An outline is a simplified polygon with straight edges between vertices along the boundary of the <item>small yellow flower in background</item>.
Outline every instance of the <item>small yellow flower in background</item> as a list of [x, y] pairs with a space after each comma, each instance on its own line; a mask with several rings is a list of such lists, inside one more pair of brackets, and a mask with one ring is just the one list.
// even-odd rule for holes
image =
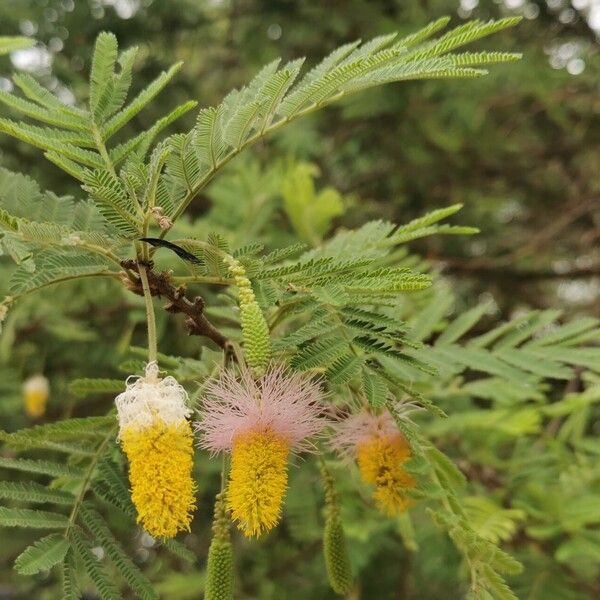
[[25, 411], [29, 417], [37, 419], [41, 417], [45, 414], [47, 402], [49, 397], [50, 391], [49, 383], [46, 377], [39, 374], [31, 377], [26, 380], [23, 385], [23, 399]]
[[404, 465], [411, 457], [411, 450], [405, 438], [399, 431], [391, 415], [387, 410], [378, 415], [363, 410], [336, 425], [336, 432], [331, 441], [333, 447], [347, 456], [351, 456], [356, 459], [362, 479], [367, 483], [375, 487], [373, 497], [378, 508], [390, 517], [404, 512], [413, 502], [406, 492], [416, 487], [416, 479], [407, 472]]
[[133, 501], [138, 514], [138, 521], [148, 533], [155, 537], [173, 537], [180, 531], [189, 529], [195, 507], [195, 484], [192, 478], [193, 456], [193, 437], [190, 423], [187, 419], [192, 412], [187, 405], [187, 393], [173, 377], [159, 378], [157, 363], [150, 363], [147, 367], [145, 376], [127, 383], [127, 389], [116, 398], [119, 423], [119, 438], [129, 463], [129, 476]]
[[248, 537], [257, 537], [274, 527], [279, 521], [288, 480], [288, 460], [290, 452], [298, 452], [312, 448], [308, 438], [320, 432], [328, 424], [322, 417], [322, 394], [319, 384], [303, 374], [288, 372], [282, 367], [272, 367], [256, 381], [246, 370], [239, 379], [231, 372], [223, 372], [219, 378], [208, 383], [205, 392], [202, 420], [196, 427], [202, 433], [201, 446], [213, 452], [225, 451], [231, 453], [231, 468], [227, 495], [228, 507], [240, 530]]

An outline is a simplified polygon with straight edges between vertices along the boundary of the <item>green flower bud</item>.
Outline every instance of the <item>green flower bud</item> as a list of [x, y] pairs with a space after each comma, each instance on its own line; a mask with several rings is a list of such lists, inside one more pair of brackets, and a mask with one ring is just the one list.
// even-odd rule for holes
[[256, 376], [262, 375], [267, 367], [271, 354], [271, 347], [268, 326], [254, 294], [250, 281], [246, 276], [243, 266], [235, 259], [230, 257], [225, 260], [230, 272], [233, 276], [239, 291], [239, 303], [241, 318], [242, 331], [246, 361]]
[[230, 541], [229, 522], [226, 505], [226, 494], [222, 492], [216, 495], [213, 525], [213, 537], [209, 550], [207, 562], [207, 571], [204, 600], [233, 600], [234, 594], [234, 576], [233, 565], [234, 561], [232, 545]]
[[328, 518], [325, 526], [324, 535], [324, 554], [329, 583], [334, 592], [340, 595], [346, 595], [351, 589], [353, 585], [353, 581], [352, 572], [347, 550], [346, 540], [342, 524], [337, 516], [332, 518]]
[[326, 508], [327, 514], [323, 540], [324, 555], [329, 583], [334, 592], [340, 595], [347, 595], [353, 587], [353, 579], [351, 566], [348, 554], [346, 540], [342, 524], [339, 515], [339, 509], [337, 501], [337, 495], [334, 485], [334, 480], [323, 462], [321, 469], [325, 491]]
[[234, 596], [233, 550], [230, 542], [214, 538], [211, 543], [208, 555], [206, 584], [205, 587], [205, 600], [232, 600]]
[[268, 327], [261, 310], [257, 303], [255, 302], [241, 309], [241, 318], [245, 352], [247, 362], [256, 375], [262, 375], [268, 364], [271, 352], [269, 333]]

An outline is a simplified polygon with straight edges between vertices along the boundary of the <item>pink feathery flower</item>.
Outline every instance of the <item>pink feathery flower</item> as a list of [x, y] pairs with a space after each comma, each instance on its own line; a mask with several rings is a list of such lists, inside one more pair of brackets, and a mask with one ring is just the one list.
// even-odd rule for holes
[[305, 451], [311, 448], [308, 438], [322, 431], [328, 423], [323, 416], [323, 393], [318, 382], [303, 374], [290, 371], [282, 366], [273, 366], [259, 379], [255, 381], [249, 371], [243, 371], [239, 377], [230, 371], [223, 371], [220, 377], [209, 382], [205, 389], [201, 420], [195, 427], [202, 434], [200, 446], [214, 453], [232, 450], [235, 440], [244, 434], [257, 431], [272, 432], [287, 443], [292, 450]]
[[[357, 447], [362, 444], [369, 442], [376, 438], [383, 439], [401, 436], [397, 425], [393, 417], [387, 409], [378, 414], [373, 413], [364, 409], [334, 424], [335, 430], [329, 442], [332, 448], [348, 458], [354, 457]], [[411, 403], [397, 404], [396, 410], [400, 414], [406, 414], [419, 408]]]

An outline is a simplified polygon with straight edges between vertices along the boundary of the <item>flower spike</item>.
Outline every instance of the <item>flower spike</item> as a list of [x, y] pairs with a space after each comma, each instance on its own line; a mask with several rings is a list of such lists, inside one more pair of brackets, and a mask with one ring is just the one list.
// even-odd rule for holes
[[318, 383], [305, 375], [288, 371], [283, 367], [277, 366], [270, 369], [256, 381], [247, 370], [238, 378], [231, 372], [223, 371], [219, 378], [212, 381], [206, 386], [202, 419], [196, 426], [202, 435], [200, 446], [215, 453], [223, 451], [231, 453], [231, 467], [227, 499], [232, 518], [247, 537], [258, 536], [274, 527], [279, 520], [288, 480], [287, 466], [289, 453], [312, 449], [309, 438], [321, 432], [328, 422], [322, 417], [322, 392]]
[[39, 374], [31, 377], [26, 380], [23, 385], [23, 399], [25, 411], [30, 418], [37, 419], [45, 414], [47, 402], [50, 394], [50, 388], [48, 379], [43, 375]]
[[392, 416], [387, 410], [378, 415], [373, 414], [365, 409], [337, 424], [336, 431], [331, 440], [331, 446], [345, 456], [356, 460], [363, 481], [375, 487], [373, 497], [379, 509], [390, 516], [402, 513], [410, 506], [412, 501], [406, 492], [416, 486], [416, 479], [405, 470], [404, 465], [411, 457], [411, 450], [404, 436], [399, 432]]
[[138, 514], [138, 522], [154, 537], [174, 537], [180, 530], [188, 530], [195, 507], [195, 485], [191, 475], [193, 463], [193, 437], [191, 427], [187, 417], [192, 413], [187, 404], [187, 393], [173, 377], [159, 378], [157, 365], [153, 362], [147, 365], [145, 376], [128, 382], [126, 391], [117, 396], [115, 401], [118, 413], [120, 442], [129, 462], [129, 476], [132, 492], [132, 499]]

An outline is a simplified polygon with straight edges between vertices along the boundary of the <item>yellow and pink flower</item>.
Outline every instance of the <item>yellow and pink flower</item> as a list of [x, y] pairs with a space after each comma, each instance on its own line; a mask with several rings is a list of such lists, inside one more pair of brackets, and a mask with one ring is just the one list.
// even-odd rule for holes
[[322, 416], [322, 393], [319, 383], [303, 374], [289, 372], [283, 366], [269, 368], [263, 376], [256, 380], [245, 370], [239, 377], [226, 370], [206, 387], [201, 421], [196, 426], [201, 435], [200, 446], [214, 453], [226, 452], [231, 454], [231, 466], [227, 496], [229, 509], [233, 519], [247, 537], [258, 536], [278, 524], [288, 480], [288, 459], [291, 452], [298, 452], [312, 449], [310, 438], [321, 432], [328, 422]]
[[386, 410], [377, 415], [363, 408], [359, 413], [350, 416], [336, 425], [336, 430], [331, 440], [331, 446], [346, 457], [356, 460], [363, 481], [375, 487], [373, 497], [379, 509], [390, 516], [402, 513], [411, 505], [412, 501], [407, 492], [416, 487], [416, 480], [405, 468], [405, 464], [412, 457], [409, 444], [398, 428], [391, 414]]

